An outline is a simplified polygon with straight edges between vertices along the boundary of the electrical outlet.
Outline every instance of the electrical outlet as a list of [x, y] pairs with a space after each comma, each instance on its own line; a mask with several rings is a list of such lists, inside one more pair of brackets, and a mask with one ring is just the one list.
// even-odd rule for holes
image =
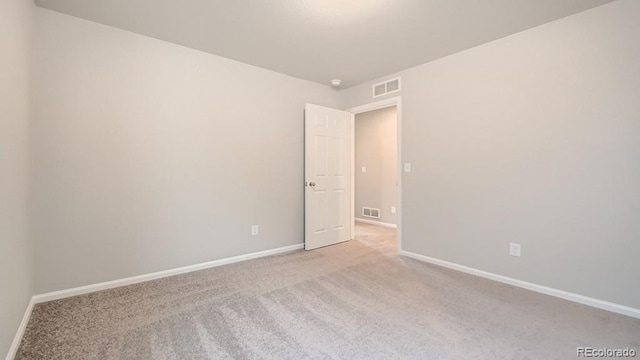
[[367, 168], [364, 166], [362, 166], [361, 171], [362, 173], [366, 173], [367, 172]]
[[393, 206], [391, 208], [391, 213], [395, 213], [394, 214], [396, 213], [396, 208], [397, 207]]
[[512, 256], [520, 257], [521, 255], [521, 245], [517, 243], [510, 243], [509, 246], [509, 254]]
[[257, 225], [252, 225], [251, 228], [251, 235], [254, 236], [258, 235], [259, 233], [259, 226]]

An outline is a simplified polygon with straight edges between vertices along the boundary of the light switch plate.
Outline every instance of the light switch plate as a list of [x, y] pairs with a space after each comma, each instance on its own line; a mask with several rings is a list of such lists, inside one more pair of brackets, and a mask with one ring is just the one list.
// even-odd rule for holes
[[412, 167], [411, 163], [407, 162], [405, 163], [404, 164], [404, 172], [406, 173], [410, 173], [412, 171]]

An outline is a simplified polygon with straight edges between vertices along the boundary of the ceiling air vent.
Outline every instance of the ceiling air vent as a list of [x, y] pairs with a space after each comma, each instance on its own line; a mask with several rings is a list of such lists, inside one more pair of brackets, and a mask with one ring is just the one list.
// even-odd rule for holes
[[373, 98], [377, 97], [400, 91], [401, 89], [401, 81], [400, 77], [391, 79], [384, 82], [373, 85]]

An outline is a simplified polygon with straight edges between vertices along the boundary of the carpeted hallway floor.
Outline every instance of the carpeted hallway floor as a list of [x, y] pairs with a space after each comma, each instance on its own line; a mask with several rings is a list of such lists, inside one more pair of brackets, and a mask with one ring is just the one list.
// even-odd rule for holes
[[359, 224], [356, 240], [308, 252], [303, 250], [37, 305], [34, 311], [16, 359], [408, 359], [575, 359], [578, 346], [640, 349], [640, 320], [611, 313], [401, 257], [396, 254], [394, 230]]

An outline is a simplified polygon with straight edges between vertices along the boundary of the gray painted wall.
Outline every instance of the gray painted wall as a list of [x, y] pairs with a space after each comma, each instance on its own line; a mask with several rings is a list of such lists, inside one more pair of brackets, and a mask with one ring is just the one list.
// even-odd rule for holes
[[[360, 218], [392, 224], [396, 224], [396, 214], [391, 212], [391, 206], [397, 206], [396, 198], [397, 194], [397, 111], [396, 106], [389, 107], [355, 115], [355, 214], [356, 218]], [[362, 216], [362, 210], [364, 206], [380, 209], [380, 219], [367, 218]], [[366, 167], [366, 172], [362, 173], [362, 167]]]
[[[640, 289], [637, 285], [640, 267], [640, 103], [637, 98], [640, 93], [640, 1], [621, 0], [581, 13], [402, 72], [402, 161], [413, 163], [413, 172], [403, 174], [403, 244], [404, 250], [526, 281], [625, 305], [640, 309]], [[344, 108], [371, 102], [371, 83], [346, 90]], [[509, 257], [508, 242], [522, 243], [522, 258]]]
[[30, 97], [30, 75], [33, 17], [34, 6], [32, 2], [21, 0], [9, 0], [0, 2], [0, 97], [0, 357], [5, 357], [32, 295], [32, 281], [33, 255], [28, 233], [28, 178], [29, 164], [28, 141]]
[[[338, 93], [330, 88], [190, 49], [38, 8], [37, 15], [38, 56], [36, 97], [33, 126], [33, 189], [34, 203], [33, 228], [36, 242], [36, 291], [40, 293], [184, 266], [303, 242], [303, 110], [305, 101], [333, 107], [338, 106]], [[251, 237], [249, 230], [252, 224], [260, 225], [260, 236]]]

